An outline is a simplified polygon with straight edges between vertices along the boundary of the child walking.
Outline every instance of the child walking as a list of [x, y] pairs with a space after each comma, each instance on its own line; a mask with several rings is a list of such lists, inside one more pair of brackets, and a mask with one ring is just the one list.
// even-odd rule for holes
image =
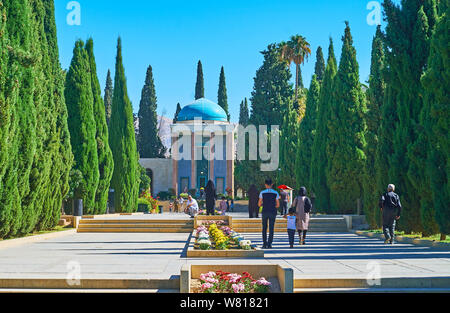
[[227, 209], [227, 202], [225, 197], [222, 197], [222, 199], [220, 203], [219, 204], [219, 209], [222, 213], [222, 215], [226, 215]]
[[296, 208], [293, 207], [289, 209], [288, 215], [286, 215], [283, 217], [287, 219], [287, 232], [288, 232], [290, 248], [292, 249], [294, 247], [295, 235], [295, 234], [297, 230], [296, 219], [297, 219], [296, 214]]

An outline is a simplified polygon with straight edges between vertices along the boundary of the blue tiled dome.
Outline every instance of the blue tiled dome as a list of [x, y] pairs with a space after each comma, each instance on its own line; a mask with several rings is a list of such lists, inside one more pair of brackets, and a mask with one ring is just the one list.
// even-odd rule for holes
[[201, 98], [190, 104], [185, 106], [180, 112], [178, 116], [178, 121], [192, 121], [196, 118], [200, 118], [205, 121], [220, 121], [227, 122], [227, 115], [223, 108], [217, 104], [205, 98]]

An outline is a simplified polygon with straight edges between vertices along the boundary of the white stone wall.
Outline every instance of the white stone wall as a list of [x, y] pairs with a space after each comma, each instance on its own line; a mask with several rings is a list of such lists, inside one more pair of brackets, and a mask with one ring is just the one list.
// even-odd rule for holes
[[168, 191], [172, 186], [172, 170], [173, 172], [172, 163], [172, 158], [166, 159], [140, 159], [139, 162], [144, 168], [152, 170], [153, 174], [153, 181], [152, 185], [153, 187], [152, 194], [156, 196], [159, 192], [164, 191]]

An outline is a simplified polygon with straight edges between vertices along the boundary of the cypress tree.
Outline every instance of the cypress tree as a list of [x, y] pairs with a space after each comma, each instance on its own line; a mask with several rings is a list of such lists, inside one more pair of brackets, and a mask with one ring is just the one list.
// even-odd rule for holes
[[298, 188], [304, 186], [309, 186], [311, 178], [310, 179], [312, 158], [312, 148], [314, 141], [315, 131], [317, 122], [316, 120], [317, 116], [318, 104], [320, 93], [320, 84], [317, 80], [317, 76], [313, 74], [310, 87], [307, 95], [305, 116], [301, 122], [299, 129], [298, 127], [297, 142], [297, 151], [294, 152], [295, 158], [295, 167], [296, 185]]
[[[252, 93], [251, 104], [252, 110], [249, 122], [257, 127], [260, 125], [268, 125], [268, 135], [270, 135], [272, 125], [277, 125], [281, 128], [285, 114], [289, 113], [289, 106], [293, 96], [293, 90], [292, 86], [289, 82], [291, 78], [291, 74], [285, 62], [280, 58], [280, 51], [275, 44], [270, 44], [266, 50], [262, 52], [264, 59], [263, 64], [257, 71], [254, 80], [254, 85]], [[261, 172], [261, 160], [248, 160], [237, 162], [235, 170], [236, 183], [244, 189], [248, 189], [251, 184], [262, 185], [267, 176], [277, 177], [278, 172]]]
[[[415, 141], [408, 146], [407, 154], [411, 161], [408, 172], [408, 178], [411, 182], [416, 190], [421, 191], [420, 198], [420, 217], [422, 222], [423, 232], [422, 234], [426, 236], [438, 233], [439, 229], [435, 219], [435, 210], [432, 199], [432, 193], [430, 187], [430, 181], [426, 171], [426, 165], [430, 149], [429, 141], [432, 139], [428, 137], [426, 129], [431, 127], [426, 125], [431, 122], [429, 118], [429, 107], [422, 97], [422, 108], [417, 119], [418, 124], [414, 125]], [[424, 11], [424, 7], [421, 7], [418, 13], [418, 22], [415, 28], [415, 33], [422, 35], [421, 42], [423, 46], [421, 50], [429, 52], [431, 31], [429, 31], [430, 25], [428, 21], [429, 20]], [[430, 20], [436, 19], [434, 9]]]
[[64, 97], [64, 75], [59, 62], [59, 56], [55, 18], [55, 11], [53, 1], [39, 1], [43, 6], [42, 11], [44, 15], [43, 26], [43, 30], [41, 27], [41, 34], [45, 34], [46, 44], [42, 49], [47, 52], [44, 54], [46, 61], [41, 70], [46, 78], [44, 89], [48, 94], [48, 99], [50, 106], [47, 110], [52, 112], [51, 127], [48, 137], [58, 143], [54, 145], [51, 145], [49, 150], [50, 174], [47, 179], [46, 183], [48, 187], [44, 196], [44, 208], [46, 208], [48, 213], [39, 220], [39, 229], [49, 229], [57, 225], [59, 220], [62, 207], [62, 202], [69, 190], [69, 175], [72, 165], [73, 157], [70, 142], [70, 135], [67, 120], [67, 110]]
[[[35, 37], [34, 26], [32, 19], [32, 10], [27, 1], [4, 1], [5, 11], [1, 18], [6, 21], [4, 32], [8, 34], [7, 49], [9, 56], [4, 56], [8, 62], [6, 66], [6, 74], [3, 78], [5, 86], [4, 94], [6, 107], [9, 108], [9, 125], [4, 126], [6, 147], [1, 149], [9, 155], [4, 157], [4, 167], [0, 170], [4, 173], [0, 195], [0, 237], [6, 237], [15, 235], [20, 232], [20, 228], [24, 220], [21, 195], [29, 192], [28, 178], [30, 174], [33, 157], [36, 147], [36, 134], [34, 126], [36, 122], [36, 116], [35, 105], [33, 101], [34, 81], [34, 66], [37, 60], [32, 56], [33, 41]], [[33, 216], [36, 220], [38, 217], [35, 213]]]
[[298, 69], [298, 80], [297, 85], [300, 90], [303, 89], [304, 89], [304, 85], [302, 75], [301, 67], [299, 64]]
[[197, 72], [197, 78], [195, 90], [195, 100], [197, 100], [205, 97], [204, 84], [203, 72], [202, 65], [201, 61], [198, 61]]
[[[9, 90], [7, 90], [9, 81], [6, 79], [8, 71], [8, 55], [7, 46], [8, 42], [6, 26], [6, 10], [2, 1], [0, 1], [0, 190], [2, 190], [3, 179], [2, 179], [5, 174], [6, 166], [8, 162], [8, 155], [7, 150], [8, 138], [11, 125], [11, 109], [9, 101], [10, 97], [8, 96]], [[0, 211], [2, 208], [0, 205]]]
[[82, 173], [83, 179], [75, 193], [75, 198], [83, 199], [83, 206], [86, 213], [91, 214], [96, 214], [96, 196], [100, 178], [99, 167], [97, 141], [96, 121], [94, 117], [94, 98], [92, 90], [92, 76], [90, 71], [89, 56], [82, 41], [78, 40], [75, 45], [72, 62], [66, 77], [66, 83], [65, 94], [68, 111], [68, 120], [75, 163], [74, 168]]
[[[389, 157], [389, 174], [387, 175], [396, 186], [405, 208], [403, 216], [399, 223], [400, 228], [408, 232], [413, 231], [424, 231], [421, 216], [421, 196], [424, 191], [417, 184], [418, 180], [424, 179], [424, 170], [417, 166], [422, 163], [423, 155], [416, 159], [415, 152], [415, 144], [418, 139], [419, 116], [423, 105], [423, 90], [420, 79], [426, 67], [429, 54], [429, 37], [436, 19], [435, 1], [429, 0], [423, 1], [419, 0], [401, 1], [401, 8], [389, 0], [385, 0], [383, 4], [385, 10], [387, 23], [385, 40], [387, 49], [386, 58], [387, 76], [391, 78], [387, 82], [392, 89], [388, 92], [389, 98], [384, 101], [396, 105], [398, 122], [393, 133], [393, 152]], [[410, 38], [404, 41], [403, 38]]]
[[297, 146], [298, 142], [297, 138], [298, 130], [301, 120], [298, 112], [294, 107], [293, 101], [288, 102], [288, 110], [284, 117], [280, 135], [280, 170], [278, 173], [278, 181], [289, 186], [295, 186], [296, 182], [296, 175], [295, 177], [296, 166], [294, 157], [298, 151]]
[[225, 111], [226, 112], [228, 121], [230, 121], [230, 116], [228, 107], [227, 94], [226, 82], [225, 77], [224, 68], [222, 65], [219, 82], [218, 97], [218, 105], [222, 107]]
[[312, 151], [311, 164], [310, 185], [315, 196], [315, 207], [320, 210], [328, 212], [330, 208], [330, 200], [329, 187], [327, 183], [326, 170], [328, 163], [327, 152], [326, 150], [328, 134], [328, 128], [327, 124], [330, 118], [330, 104], [332, 100], [333, 84], [337, 71], [337, 65], [334, 50], [333, 40], [330, 37], [330, 43], [328, 53], [328, 59], [324, 77], [320, 92], [318, 107], [316, 130]]
[[322, 83], [325, 73], [325, 69], [326, 67], [324, 58], [322, 48], [319, 46], [316, 52], [316, 53], [315, 74], [319, 83]]
[[356, 50], [353, 46], [353, 41], [348, 21], [346, 25], [340, 62], [334, 85], [331, 107], [331, 117], [328, 123], [328, 129], [327, 154], [328, 158], [327, 179], [330, 190], [330, 203], [334, 212], [352, 213], [356, 205], [356, 200], [361, 198], [363, 194], [362, 185], [362, 175], [366, 158], [365, 153], [366, 146], [365, 135], [367, 127], [364, 119], [367, 112], [365, 95], [362, 89], [359, 77], [359, 66], [356, 59]]
[[288, 110], [289, 101], [293, 95], [292, 85], [288, 82], [291, 78], [291, 74], [285, 63], [280, 57], [280, 51], [275, 44], [271, 44], [265, 51], [261, 52], [264, 57], [263, 65], [258, 69], [254, 81], [254, 85], [250, 101], [252, 110], [250, 118], [250, 122], [256, 126], [261, 125], [282, 125], [284, 115]]
[[181, 110], [181, 106], [180, 103], [177, 103], [176, 111], [174, 116], [173, 123], [176, 123], [178, 119], [178, 116]]
[[147, 70], [145, 82], [142, 92], [141, 100], [138, 114], [139, 122], [139, 134], [138, 138], [139, 146], [138, 144], [139, 153], [141, 158], [164, 158], [166, 150], [162, 143], [158, 133], [157, 102], [157, 100], [152, 71], [152, 67], [150, 65]]
[[110, 146], [113, 154], [114, 164], [114, 170], [111, 182], [111, 186], [114, 190], [114, 201], [117, 212], [132, 212], [137, 210], [137, 201], [139, 194], [139, 180], [140, 174], [139, 170], [138, 155], [136, 144], [132, 106], [128, 97], [124, 66], [123, 68], [121, 39], [119, 36], [117, 47], [117, 51], [112, 109], [110, 124]]
[[241, 102], [240, 107], [239, 124], [245, 127], [248, 126], [249, 122], [249, 113], [247, 97]]
[[99, 177], [99, 181], [95, 197], [95, 214], [104, 214], [106, 211], [108, 198], [109, 188], [114, 166], [111, 150], [109, 144], [109, 138], [108, 127], [105, 114], [105, 105], [101, 96], [101, 90], [97, 75], [96, 63], [94, 53], [94, 46], [93, 39], [89, 38], [86, 44], [86, 51], [88, 55], [90, 68], [92, 93], [93, 97], [93, 112], [95, 121], [97, 149]]
[[104, 93], [104, 98], [105, 112], [107, 125], [109, 125], [109, 123], [111, 116], [112, 99], [113, 95], [113, 82], [112, 82], [110, 70], [108, 68], [106, 83]]
[[385, 93], [385, 84], [383, 76], [385, 58], [384, 53], [383, 35], [381, 30], [381, 26], [378, 26], [372, 44], [371, 70], [369, 80], [369, 88], [367, 92], [367, 104], [368, 108], [367, 117], [367, 135], [366, 133], [367, 147], [365, 153], [367, 158], [365, 166], [364, 177], [364, 191], [363, 204], [367, 222], [373, 228], [380, 226], [380, 208], [378, 208], [378, 199], [382, 190], [379, 190], [377, 183], [374, 179], [376, 175], [376, 163], [375, 161], [378, 144], [378, 131], [380, 127], [381, 119], [381, 108]]
[[[448, 181], [449, 173], [449, 166], [450, 148], [448, 140], [450, 113], [448, 103], [450, 103], [449, 95], [450, 77], [448, 45], [449, 40], [448, 25], [448, 18], [450, 15], [450, 7], [448, 1], [441, 1], [439, 4], [439, 12], [435, 30], [432, 35], [430, 42], [430, 55], [428, 61], [428, 68], [422, 79], [422, 83], [425, 89], [424, 102], [420, 123], [427, 137], [427, 147], [429, 151], [426, 162], [426, 166], [427, 182], [431, 183], [428, 188], [431, 192], [430, 202], [433, 204], [427, 208], [434, 210], [435, 220], [441, 233], [441, 239], [445, 239], [445, 235], [450, 234], [450, 209], [448, 205], [450, 202], [450, 194]], [[422, 204], [422, 220], [428, 216], [423, 212], [427, 207]]]
[[0, 149], [6, 148], [9, 157], [7, 163], [0, 153], [0, 161], [6, 163], [1, 165], [0, 176], [0, 237], [10, 236], [27, 233], [35, 229], [49, 229], [56, 225], [59, 219], [62, 200], [68, 190], [68, 174], [72, 161], [63, 91], [63, 75], [59, 62], [53, 1], [44, 1], [36, 0], [31, 3], [25, 0], [11, 1], [2, 1], [2, 21], [8, 20], [2, 36], [8, 34], [8, 57], [1, 60], [2, 66], [7, 65], [5, 88], [1, 93], [6, 94], [5, 111], [2, 115], [5, 119], [5, 128], [0, 124], [4, 134], [8, 133], [8, 144]]

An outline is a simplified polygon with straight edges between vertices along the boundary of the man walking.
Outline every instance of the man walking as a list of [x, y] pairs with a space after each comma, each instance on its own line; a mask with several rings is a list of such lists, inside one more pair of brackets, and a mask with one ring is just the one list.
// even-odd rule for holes
[[382, 211], [383, 223], [383, 231], [385, 238], [385, 244], [394, 244], [395, 229], [396, 221], [400, 219], [401, 210], [402, 208], [399, 196], [394, 192], [396, 187], [392, 184], [390, 184], [386, 193], [382, 195], [379, 205]]
[[[265, 189], [260, 193], [259, 198], [258, 206], [263, 207], [262, 214], [262, 223], [263, 249], [271, 249], [274, 235], [274, 228], [277, 214], [277, 210], [280, 206], [280, 196], [276, 191], [272, 189], [273, 183], [271, 179], [267, 179], [265, 182]], [[267, 241], [267, 224], [269, 224], [269, 238]]]

